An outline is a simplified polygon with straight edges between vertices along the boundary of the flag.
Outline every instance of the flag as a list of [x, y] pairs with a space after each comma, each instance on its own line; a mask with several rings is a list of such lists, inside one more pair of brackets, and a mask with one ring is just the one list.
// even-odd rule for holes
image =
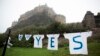
[[18, 35], [18, 40], [21, 41], [23, 37], [23, 35], [21, 34]]
[[25, 34], [25, 38], [28, 42], [29, 38], [30, 40], [31, 34]]

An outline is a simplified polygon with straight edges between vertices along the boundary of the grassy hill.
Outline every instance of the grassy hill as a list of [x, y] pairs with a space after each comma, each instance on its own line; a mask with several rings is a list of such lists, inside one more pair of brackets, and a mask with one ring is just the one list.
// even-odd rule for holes
[[[38, 48], [25, 48], [17, 47], [13, 47], [9, 49], [7, 49], [6, 56], [83, 56], [81, 55], [70, 55], [68, 46], [64, 46], [66, 47], [58, 47], [60, 48], [56, 51], [51, 51], [46, 49], [48, 48], [36, 49]], [[92, 43], [88, 43], [88, 52], [89, 52], [87, 56], [100, 56], [100, 49], [99, 51], [100, 47], [100, 43], [94, 42], [90, 42]], [[0, 47], [0, 51], [2, 50]], [[1, 55], [1, 52], [0, 53]]]

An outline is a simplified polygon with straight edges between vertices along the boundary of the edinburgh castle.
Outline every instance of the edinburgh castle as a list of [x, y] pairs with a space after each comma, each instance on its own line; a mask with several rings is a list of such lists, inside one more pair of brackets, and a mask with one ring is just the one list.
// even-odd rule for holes
[[[46, 24], [45, 21], [47, 22], [51, 22], [50, 20], [62, 23], [66, 24], [64, 23], [66, 23], [66, 19], [65, 16], [58, 14], [55, 13], [54, 10], [46, 5], [40, 5], [31, 10], [21, 15], [18, 21], [19, 22], [15, 21], [12, 23], [12, 27], [16, 25], [20, 25], [23, 24], [24, 25], [25, 23], [26, 26], [32, 24], [36, 24], [33, 22], [36, 22], [37, 25], [37, 22], [41, 22], [39, 21], [43, 22], [39, 24]], [[83, 19], [82, 24], [83, 26], [88, 28], [91, 29], [96, 28], [100, 28], [100, 13], [99, 13], [96, 15], [94, 15], [91, 11], [87, 11]], [[47, 19], [44, 19], [42, 18], [42, 20], [40, 16], [44, 14], [43, 13], [45, 14], [43, 17], [46, 18], [45, 15], [46, 17], [47, 15]], [[31, 23], [32, 21], [33, 23]], [[37, 15], [38, 15], [38, 16], [37, 17]], [[49, 20], [50, 21], [48, 21], [48, 20]], [[28, 23], [28, 21], [29, 21], [29, 22]], [[26, 24], [27, 23], [29, 24]], [[47, 23], [47, 24], [48, 24], [49, 23]]]
[[65, 16], [64, 16], [60, 14], [57, 14], [53, 11], [54, 10], [46, 5], [40, 5], [31, 10], [21, 15], [17, 23], [15, 20], [12, 24], [12, 26], [14, 26], [18, 23], [20, 22], [28, 19], [34, 15], [38, 15], [43, 13], [47, 13], [45, 14], [50, 17], [52, 20], [62, 23], [66, 23], [66, 21]]

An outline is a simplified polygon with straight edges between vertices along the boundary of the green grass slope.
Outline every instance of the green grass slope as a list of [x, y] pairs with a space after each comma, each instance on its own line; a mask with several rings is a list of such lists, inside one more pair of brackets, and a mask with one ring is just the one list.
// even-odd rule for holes
[[[6, 56], [83, 56], [81, 55], [70, 55], [68, 46], [66, 47], [59, 48], [59, 50], [55, 51], [51, 51], [46, 49], [48, 48], [41, 48], [43, 49], [39, 48], [41, 49], [33, 48], [27, 48], [17, 47], [13, 47], [9, 49], [7, 49]], [[92, 42], [94, 43], [89, 43], [88, 46], [88, 50], [89, 54], [86, 56], [100, 56], [100, 49], [99, 51], [100, 47], [100, 43]], [[2, 52], [1, 53], [2, 49], [1, 47], [0, 50], [0, 56]]]

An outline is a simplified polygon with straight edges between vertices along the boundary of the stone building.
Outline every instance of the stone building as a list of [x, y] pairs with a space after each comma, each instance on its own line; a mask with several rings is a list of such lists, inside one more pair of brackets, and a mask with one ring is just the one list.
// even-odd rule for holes
[[97, 14], [99, 15], [94, 16], [96, 25], [96, 27], [100, 28], [100, 13]]
[[94, 15], [91, 11], [87, 11], [87, 13], [86, 13], [82, 22], [83, 26], [91, 29], [92, 28], [99, 28], [100, 26], [100, 13], [97, 14], [99, 15]]

